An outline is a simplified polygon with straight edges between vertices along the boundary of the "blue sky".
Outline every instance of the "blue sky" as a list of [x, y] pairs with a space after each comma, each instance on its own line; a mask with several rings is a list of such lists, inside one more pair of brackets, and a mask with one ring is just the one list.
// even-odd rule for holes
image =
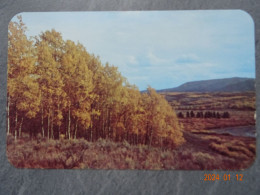
[[24, 22], [28, 28], [27, 35], [32, 36], [39, 35], [40, 33], [53, 28], [57, 31], [62, 33], [63, 38], [82, 43], [86, 48], [88, 52], [99, 55], [103, 64], [108, 62], [112, 65], [117, 66], [122, 75], [126, 77], [130, 83], [138, 86], [140, 90], [144, 90], [148, 85], [156, 89], [172, 88], [189, 81], [234, 77], [255, 77], [254, 23], [252, 19], [246, 12], [239, 10], [210, 10], [208, 11], [145, 11], [111, 12], [49, 12], [21, 13]]

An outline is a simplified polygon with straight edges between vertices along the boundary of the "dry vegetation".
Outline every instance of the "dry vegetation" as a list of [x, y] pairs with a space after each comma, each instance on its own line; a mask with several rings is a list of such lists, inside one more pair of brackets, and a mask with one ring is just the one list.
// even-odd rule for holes
[[[245, 115], [245, 118], [232, 115], [233, 112], [231, 112], [231, 117], [227, 119], [218, 119], [212, 118], [208, 119], [202, 118], [192, 118], [188, 119], [184, 118], [185, 119], [179, 119], [179, 121], [182, 125], [184, 130], [190, 131], [195, 130], [214, 129], [228, 127], [247, 126], [253, 126], [255, 125], [255, 121], [253, 117], [253, 113], [247, 112], [241, 113]], [[240, 113], [236, 113], [237, 116]]]
[[[232, 140], [229, 144], [224, 137], [219, 140], [208, 136], [204, 136], [200, 143], [211, 147], [207, 150], [200, 148], [200, 145], [196, 145], [198, 137], [193, 141], [189, 138], [190, 142], [174, 150], [153, 147], [149, 149], [144, 145], [131, 146], [128, 142], [117, 143], [106, 140], [100, 139], [96, 142], [89, 142], [83, 139], [71, 140], [49, 140], [45, 139], [31, 140], [27, 138], [20, 139], [15, 141], [12, 136], [8, 136], [7, 145], [7, 155], [10, 162], [16, 167], [21, 168], [74, 169], [156, 169], [154, 170], [165, 169], [198, 170], [205, 169], [209, 170], [216, 169], [241, 169], [246, 168], [252, 164], [255, 154], [255, 142], [251, 140]], [[245, 147], [250, 141], [249, 147]]]
[[162, 92], [162, 93], [172, 106], [173, 107], [177, 110], [232, 110], [230, 109], [239, 110], [243, 110], [241, 111], [249, 110], [254, 111], [255, 109], [255, 92], [231, 92], [233, 93], [225, 92], [200, 93], [198, 92]]

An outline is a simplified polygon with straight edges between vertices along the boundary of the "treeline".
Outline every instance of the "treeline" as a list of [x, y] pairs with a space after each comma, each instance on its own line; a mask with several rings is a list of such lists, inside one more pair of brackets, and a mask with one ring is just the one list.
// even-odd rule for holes
[[84, 138], [90, 141], [95, 141], [102, 138], [120, 142], [125, 140], [132, 144], [161, 145], [176, 145], [181, 144], [184, 140], [178, 122], [177, 116], [166, 100], [153, 89], [150, 86], [147, 93], [141, 94], [136, 86], [130, 85], [124, 77], [120, 73], [117, 68], [108, 64], [103, 65], [98, 57], [92, 54], [88, 53], [83, 45], [70, 40], [64, 41], [60, 33], [54, 30], [42, 32], [39, 36], [28, 39], [25, 33], [26, 27], [22, 20], [21, 16], [18, 16], [18, 22], [10, 22], [8, 34], [8, 83], [7, 106], [7, 134], [12, 134], [16, 139], [22, 136], [22, 133], [28, 133], [32, 138], [39, 134], [43, 137], [49, 139], [61, 139], [59, 138], [71, 139]]
[[187, 111], [185, 116], [182, 112], [178, 112], [178, 118], [206, 118], [230, 118], [230, 116], [229, 112], [225, 112], [221, 113], [213, 111], [214, 112], [208, 111], [204, 112], [200, 111], [195, 113], [196, 112], [191, 111]]

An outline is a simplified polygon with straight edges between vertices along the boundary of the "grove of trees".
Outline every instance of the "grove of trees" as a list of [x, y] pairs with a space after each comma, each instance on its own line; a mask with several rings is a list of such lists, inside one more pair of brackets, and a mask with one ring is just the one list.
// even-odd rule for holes
[[[224, 118], [230, 118], [230, 115], [228, 111], [227, 113], [227, 111], [222, 114], [221, 114], [218, 112], [212, 111], [214, 112], [208, 111], [204, 112], [200, 111], [197, 112], [195, 116], [195, 113], [192, 111], [187, 111], [186, 114], [186, 118], [219, 118], [217, 119]], [[182, 112], [178, 112], [178, 118], [184, 118], [184, 114]]]
[[25, 35], [26, 27], [19, 15], [16, 22], [10, 22], [8, 34], [8, 76], [7, 109], [7, 134], [11, 134], [17, 139], [21, 137], [23, 133], [29, 134], [32, 139], [39, 135], [46, 139], [71, 139], [84, 138], [90, 141], [94, 141], [100, 138], [112, 140], [118, 142], [127, 141], [131, 144], [160, 145], [168, 145], [175, 146], [185, 142], [182, 134], [176, 114], [166, 100], [153, 89], [149, 86], [146, 93], [140, 93], [137, 87], [128, 83], [126, 78], [121, 75], [117, 68], [107, 63], [103, 65], [98, 57], [93, 54], [88, 53], [86, 49], [82, 44], [63, 39], [61, 33], [55, 31], [54, 29], [46, 31], [35, 37], [29, 38]]

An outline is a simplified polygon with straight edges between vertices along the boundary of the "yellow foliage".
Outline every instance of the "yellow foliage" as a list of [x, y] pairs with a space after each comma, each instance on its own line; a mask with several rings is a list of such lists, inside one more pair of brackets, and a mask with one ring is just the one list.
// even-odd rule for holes
[[131, 143], [137, 144], [146, 137], [150, 139], [150, 144], [159, 140], [169, 140], [176, 145], [180, 144], [184, 141], [179, 123], [175, 113], [164, 97], [156, 93], [156, 91], [149, 86], [148, 93], [141, 94], [136, 86], [129, 84], [126, 78], [122, 76], [117, 67], [108, 64], [102, 65], [99, 57], [89, 54], [83, 45], [70, 40], [64, 41], [60, 33], [55, 31], [54, 29], [43, 32], [33, 41], [28, 39], [25, 34], [26, 27], [23, 23], [21, 17], [18, 17], [19, 22], [10, 22], [9, 28], [8, 57], [8, 95], [10, 98], [12, 113], [17, 113], [19, 117], [26, 117], [34, 120], [42, 125], [41, 132], [43, 135], [48, 133], [48, 136], [54, 137], [54, 131], [60, 131], [60, 127], [63, 125], [67, 136], [76, 138], [78, 131], [82, 135], [85, 130], [92, 141], [94, 135], [96, 139], [103, 137], [121, 141], [125, 139]]

